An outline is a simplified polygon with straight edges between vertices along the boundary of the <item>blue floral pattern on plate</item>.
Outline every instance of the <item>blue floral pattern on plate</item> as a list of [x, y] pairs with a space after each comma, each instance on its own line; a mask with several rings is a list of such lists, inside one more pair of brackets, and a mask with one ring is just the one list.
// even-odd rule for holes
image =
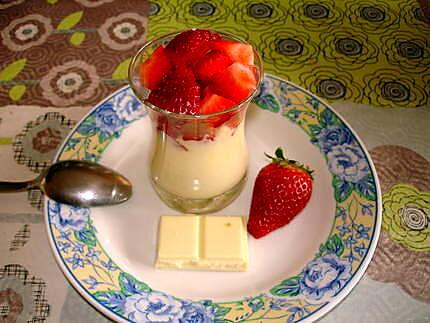
[[[309, 135], [310, 142], [318, 147], [326, 160], [328, 169], [331, 173], [336, 210], [332, 231], [315, 256], [296, 276], [287, 278], [261, 294], [236, 301], [219, 303], [209, 300], [197, 302], [178, 298], [152, 288], [121, 269], [110, 258], [97, 241], [97, 232], [91, 221], [90, 209], [75, 208], [48, 200], [46, 211], [48, 230], [61, 266], [71, 280], [81, 288], [90, 302], [114, 319], [133, 322], [231, 322], [277, 320], [291, 322], [314, 318], [328, 311], [342, 292], [362, 275], [374, 249], [379, 231], [380, 221], [380, 194], [377, 189], [376, 176], [364, 149], [349, 127], [327, 106], [311, 94], [286, 81], [266, 75], [258, 95], [254, 100], [255, 104], [263, 109], [287, 118], [300, 127]], [[59, 159], [78, 159], [97, 160], [112, 141], [120, 137], [122, 132], [128, 125], [147, 114], [127, 86], [118, 91], [95, 108], [78, 126], [69, 137], [59, 155]]]

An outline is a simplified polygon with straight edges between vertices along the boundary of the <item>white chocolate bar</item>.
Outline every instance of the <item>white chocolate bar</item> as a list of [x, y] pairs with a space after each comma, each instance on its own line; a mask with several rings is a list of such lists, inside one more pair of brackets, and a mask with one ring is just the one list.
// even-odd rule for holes
[[155, 266], [161, 269], [200, 270], [213, 271], [246, 271], [248, 266], [248, 243], [245, 218], [240, 216], [220, 216], [198, 215], [189, 215], [171, 216], [167, 215], [161, 217], [159, 225], [158, 250]]

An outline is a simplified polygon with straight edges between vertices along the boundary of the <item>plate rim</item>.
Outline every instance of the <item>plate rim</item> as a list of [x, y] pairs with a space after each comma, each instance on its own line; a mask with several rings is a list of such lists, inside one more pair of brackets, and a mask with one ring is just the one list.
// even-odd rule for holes
[[[95, 298], [81, 283], [70, 271], [70, 270], [66, 265], [63, 258], [61, 257], [53, 237], [49, 219], [48, 208], [49, 199], [45, 194], [43, 211], [45, 223], [46, 231], [51, 249], [51, 250], [54, 255], [57, 265], [67, 280], [73, 287], [84, 299], [88, 303], [107, 317], [118, 322], [133, 322], [117, 314], [99, 303]], [[127, 90], [131, 86], [125, 85], [99, 101], [83, 116], [81, 118], [70, 131], [67, 136], [63, 141], [52, 161], [54, 163], [58, 160], [68, 142], [79, 127], [101, 104], [108, 101], [123, 91]]]
[[371, 242], [368, 249], [366, 250], [366, 254], [353, 276], [337, 295], [336, 301], [330, 302], [322, 306], [315, 314], [318, 313], [317, 317], [313, 318], [314, 312], [311, 316], [297, 322], [309, 322], [320, 319], [328, 314], [334, 308], [345, 300], [345, 299], [352, 291], [363, 277], [373, 257], [379, 240], [382, 222], [382, 198], [380, 184], [375, 165], [366, 146], [353, 128], [332, 106], [315, 94], [294, 83], [272, 74], [264, 73], [281, 82], [286, 82], [301, 90], [303, 92], [315, 98], [320, 102], [340, 119], [347, 127], [351, 132], [357, 141], [365, 155], [367, 162], [369, 163], [370, 169], [374, 177], [377, 197], [376, 198], [375, 228], [373, 233]]
[[[366, 254], [353, 275], [346, 284], [335, 296], [335, 298], [320, 307], [314, 312], [308, 316], [297, 321], [300, 322], [310, 322], [320, 319], [325, 316], [334, 308], [341, 303], [356, 286], [363, 277], [372, 259], [378, 243], [381, 229], [382, 219], [382, 198], [380, 184], [376, 169], [367, 148], [354, 129], [331, 105], [317, 95], [290, 81], [269, 73], [265, 73], [264, 76], [286, 83], [298, 89], [302, 92], [318, 100], [324, 107], [329, 109], [348, 129], [353, 135], [360, 147], [369, 165], [371, 173], [374, 179], [376, 194], [375, 206], [376, 210], [375, 215], [375, 226]], [[81, 296], [96, 309], [109, 318], [118, 322], [133, 322], [102, 305], [69, 270], [56, 245], [52, 232], [49, 218], [48, 197], [44, 196], [44, 208], [43, 212], [45, 221], [46, 231], [51, 249], [57, 264], [61, 271], [68, 281]], [[62, 143], [54, 157], [52, 162], [56, 162], [59, 158], [68, 142], [75, 133], [81, 124], [97, 109], [104, 103], [110, 100], [122, 92], [130, 88], [130, 85], [125, 85], [99, 101], [85, 114], [80, 119], [70, 131]]]

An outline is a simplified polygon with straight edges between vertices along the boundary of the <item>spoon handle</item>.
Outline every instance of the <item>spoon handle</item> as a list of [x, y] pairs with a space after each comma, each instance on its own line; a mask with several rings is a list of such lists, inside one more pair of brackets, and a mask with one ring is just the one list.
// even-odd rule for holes
[[25, 191], [29, 189], [34, 188], [34, 181], [14, 182], [6, 182], [0, 181], [0, 193], [11, 193]]

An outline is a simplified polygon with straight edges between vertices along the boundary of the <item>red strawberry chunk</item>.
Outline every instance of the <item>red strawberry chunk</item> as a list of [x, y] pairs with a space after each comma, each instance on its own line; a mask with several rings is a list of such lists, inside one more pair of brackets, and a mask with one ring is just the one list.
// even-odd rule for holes
[[182, 65], [177, 65], [158, 85], [150, 94], [148, 101], [153, 104], [161, 108], [177, 114], [188, 114], [193, 115], [199, 113], [200, 101], [200, 87], [197, 83], [191, 70]]
[[152, 90], [156, 88], [158, 84], [168, 73], [171, 67], [171, 63], [166, 51], [163, 46], [159, 46], [152, 54], [152, 55], [143, 62], [140, 66], [140, 76], [141, 82], [143, 86]]
[[201, 101], [200, 114], [209, 114], [223, 111], [234, 106], [235, 102], [233, 101], [218, 95], [214, 93], [210, 93]]
[[257, 79], [252, 67], [239, 63], [234, 63], [227, 68], [215, 74], [212, 78], [210, 85], [212, 89], [215, 93], [238, 103], [247, 98], [255, 89], [257, 85]]
[[209, 82], [212, 76], [218, 72], [226, 68], [234, 62], [229, 57], [226, 53], [219, 51], [210, 51], [207, 53], [198, 60], [193, 69], [197, 79], [205, 83]]
[[[201, 103], [200, 114], [209, 114], [223, 111], [233, 107], [236, 103], [235, 102], [211, 92], [208, 86], [204, 91], [206, 92], [206, 96], [204, 98]], [[205, 122], [211, 127], [216, 128], [220, 126], [225, 123], [232, 128], [236, 128], [240, 120], [240, 116], [238, 112], [227, 112], [219, 115], [208, 117]]]
[[209, 96], [215, 92], [211, 89], [210, 85], [208, 85], [206, 86], [201, 88], [201, 98], [204, 99], [204, 98]]
[[254, 65], [254, 54], [252, 46], [250, 45], [237, 42], [228, 40], [220, 40], [212, 44], [212, 49], [222, 51], [226, 53], [233, 61], [241, 63], [247, 65]]
[[207, 30], [197, 29], [186, 31], [178, 35], [173, 39], [169, 43], [166, 48], [173, 60], [181, 62], [187, 65], [191, 65], [199, 58], [205, 54], [210, 48], [210, 46], [213, 41], [220, 40], [221, 36], [210, 31]]

